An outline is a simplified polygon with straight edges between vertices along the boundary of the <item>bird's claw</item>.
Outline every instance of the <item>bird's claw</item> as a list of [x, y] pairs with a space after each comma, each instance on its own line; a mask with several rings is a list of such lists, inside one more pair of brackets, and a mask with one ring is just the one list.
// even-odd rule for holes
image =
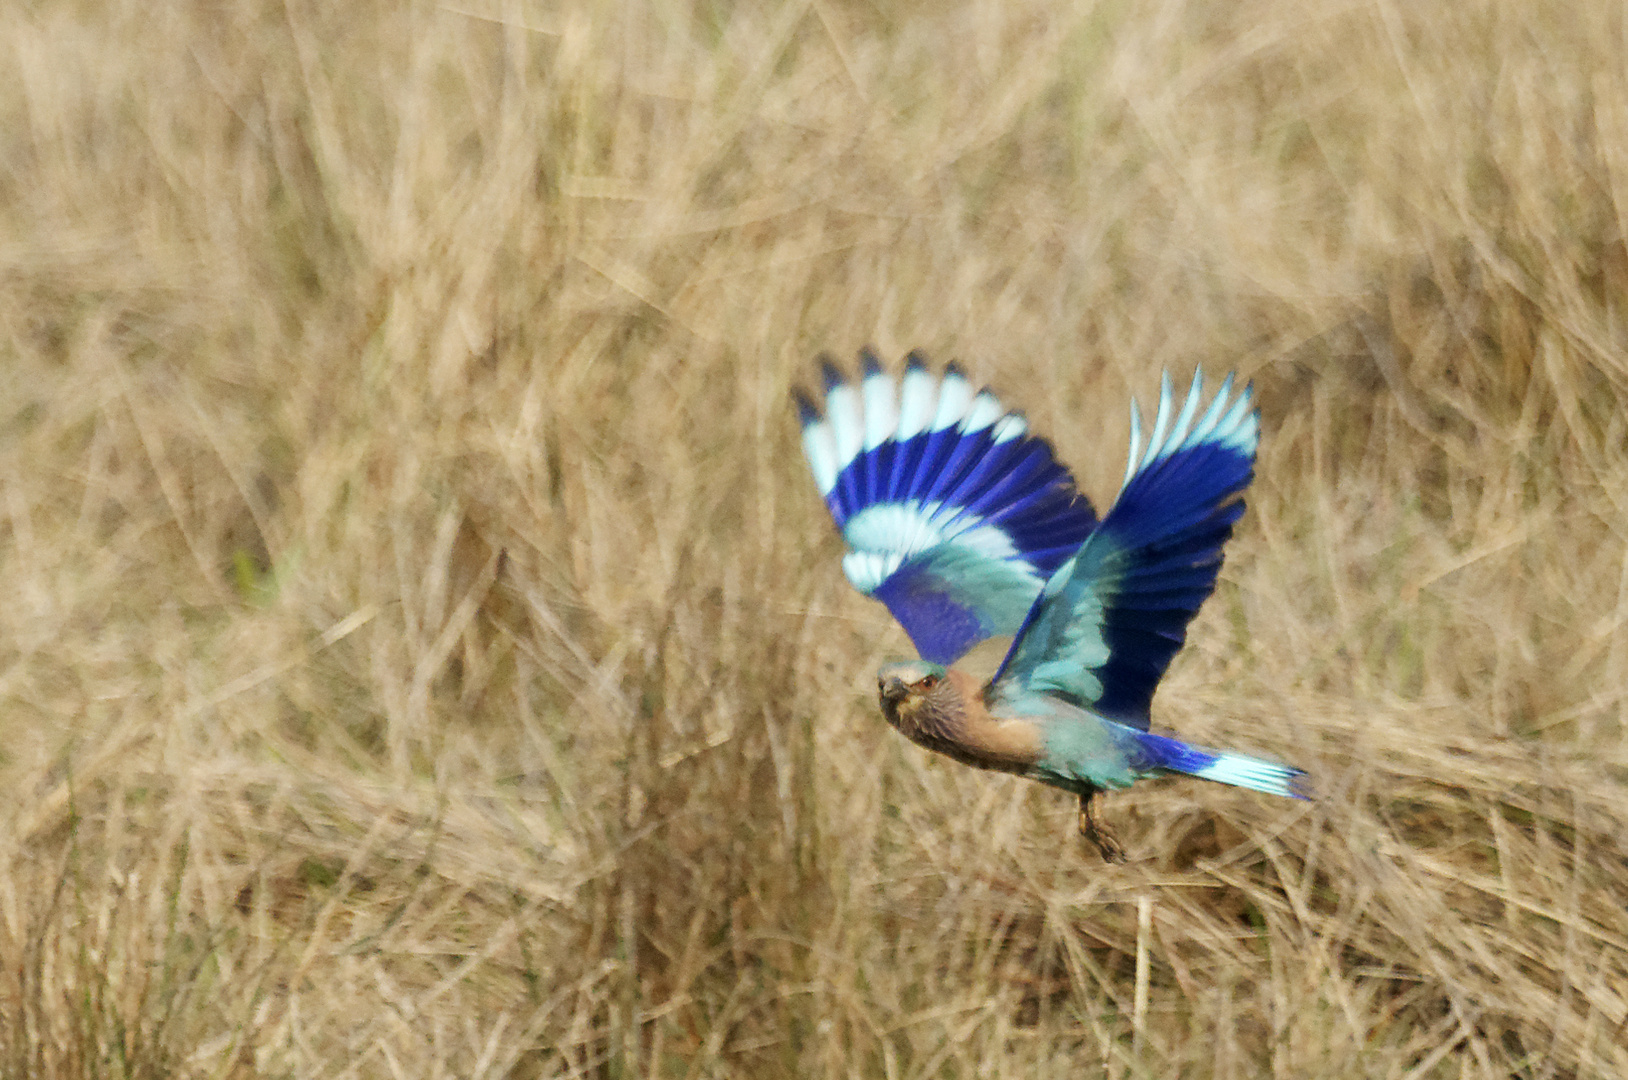
[[1096, 846], [1104, 861], [1111, 863], [1123, 863], [1126, 858], [1123, 848], [1112, 830], [1102, 823], [1096, 820], [1091, 811], [1096, 792], [1080, 795], [1079, 830], [1082, 836], [1089, 840]]

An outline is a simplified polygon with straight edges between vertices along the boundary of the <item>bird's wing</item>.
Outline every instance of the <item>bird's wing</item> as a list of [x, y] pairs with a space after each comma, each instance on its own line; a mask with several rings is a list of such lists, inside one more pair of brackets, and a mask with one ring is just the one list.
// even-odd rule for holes
[[849, 548], [842, 565], [853, 586], [885, 603], [925, 660], [948, 665], [984, 639], [1015, 633], [1048, 577], [1077, 550], [1096, 524], [1095, 512], [1044, 440], [1027, 434], [1027, 423], [986, 391], [976, 391], [953, 363], [939, 378], [928, 371], [920, 354], [912, 352], [903, 379], [890, 378], [867, 349], [857, 385], [825, 361], [823, 401], [819, 406], [798, 392], [805, 453], [819, 487]]
[[1158, 412], [1147, 450], [1141, 457], [1141, 420], [1132, 402], [1132, 435], [1126, 481], [1116, 502], [1080, 550], [1047, 581], [992, 682], [995, 699], [1012, 701], [1033, 694], [1054, 695], [1106, 717], [1146, 730], [1153, 691], [1184, 639], [1189, 621], [1214, 588], [1225, 542], [1244, 509], [1241, 494], [1251, 481], [1260, 431], [1249, 386], [1233, 397], [1230, 374], [1207, 409], [1202, 408], [1202, 376], [1198, 372], [1178, 416], [1174, 409], [1168, 375], [1163, 381]]

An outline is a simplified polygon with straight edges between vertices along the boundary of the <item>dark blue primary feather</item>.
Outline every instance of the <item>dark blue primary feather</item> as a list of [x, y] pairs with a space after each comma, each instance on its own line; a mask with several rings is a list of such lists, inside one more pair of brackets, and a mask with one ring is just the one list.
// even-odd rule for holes
[[854, 587], [883, 601], [910, 636], [923, 659], [947, 665], [983, 639], [1015, 633], [1045, 582], [1080, 546], [1096, 525], [1095, 512], [1043, 440], [1028, 434], [1026, 422], [986, 391], [976, 391], [953, 363], [938, 377], [928, 372], [922, 355], [912, 352], [902, 379], [891, 378], [867, 349], [859, 381], [850, 381], [827, 360], [820, 404], [798, 395], [804, 450], [821, 491], [850, 548], [843, 567]]
[[1140, 416], [1133, 402], [1131, 450], [1125, 485], [1113, 507], [1081, 549], [1050, 579], [1025, 620], [994, 681], [997, 697], [1013, 698], [1034, 693], [1052, 694], [1106, 717], [1146, 730], [1153, 691], [1184, 639], [1188, 622], [1213, 590], [1222, 560], [1222, 549], [1243, 509], [1241, 494], [1251, 481], [1260, 428], [1248, 387], [1234, 399], [1230, 375], [1202, 416], [1202, 378], [1197, 374], [1180, 414], [1173, 417], [1169, 378], [1164, 380], [1154, 431], [1140, 461]]

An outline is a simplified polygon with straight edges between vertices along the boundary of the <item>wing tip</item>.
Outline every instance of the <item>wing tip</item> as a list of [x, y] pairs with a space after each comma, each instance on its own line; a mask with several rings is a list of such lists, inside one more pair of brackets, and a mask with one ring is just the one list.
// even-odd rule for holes
[[1229, 370], [1205, 406], [1202, 367], [1195, 368], [1179, 417], [1171, 417], [1173, 403], [1169, 370], [1161, 372], [1160, 404], [1144, 451], [1141, 445], [1142, 430], [1141, 415], [1133, 396], [1131, 403], [1131, 441], [1122, 490], [1144, 472], [1149, 472], [1180, 453], [1209, 447], [1253, 460], [1259, 448], [1260, 418], [1254, 399], [1252, 382], [1246, 382], [1234, 396], [1236, 373]]
[[798, 412], [800, 426], [805, 429], [821, 420], [822, 414], [813, 399], [803, 387], [797, 386], [792, 389], [793, 400]]
[[846, 376], [836, 363], [829, 353], [822, 353], [815, 359], [820, 366], [824, 391], [828, 394], [832, 390], [847, 383]]

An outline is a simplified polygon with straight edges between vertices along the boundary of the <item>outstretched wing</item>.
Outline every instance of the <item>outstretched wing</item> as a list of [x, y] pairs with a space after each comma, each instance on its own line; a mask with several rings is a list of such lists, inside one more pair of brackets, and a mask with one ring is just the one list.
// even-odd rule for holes
[[1251, 481], [1260, 428], [1249, 386], [1233, 398], [1231, 374], [1201, 417], [1202, 376], [1197, 372], [1180, 414], [1174, 417], [1169, 376], [1163, 379], [1158, 413], [1146, 453], [1139, 459], [1142, 422], [1133, 401], [1131, 444], [1125, 484], [1115, 504], [1081, 549], [1048, 580], [993, 681], [996, 696], [1008, 699], [1035, 692], [1057, 696], [1102, 715], [1145, 730], [1154, 689], [1184, 639], [1188, 622], [1213, 590], [1222, 560], [1222, 547], [1244, 509], [1241, 494]]
[[823, 409], [798, 392], [805, 453], [821, 492], [850, 549], [842, 563], [855, 588], [884, 602], [926, 660], [947, 665], [987, 638], [1016, 633], [1046, 580], [1074, 553], [1096, 525], [1095, 513], [1044, 440], [1028, 435], [1025, 418], [1007, 410], [987, 391], [975, 392], [955, 364], [935, 378], [919, 353], [911, 353], [902, 381], [888, 376], [868, 349], [861, 354], [864, 373], [856, 386], [825, 360]]

